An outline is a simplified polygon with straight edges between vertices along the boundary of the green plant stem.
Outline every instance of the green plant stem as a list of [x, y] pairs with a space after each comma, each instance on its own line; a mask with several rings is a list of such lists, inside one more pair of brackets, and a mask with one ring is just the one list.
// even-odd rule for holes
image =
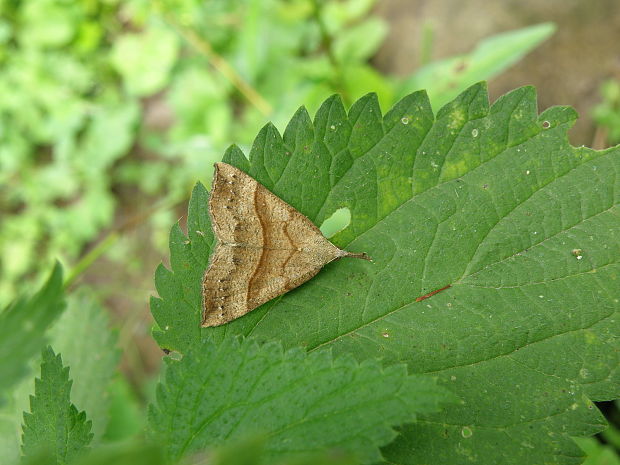
[[434, 38], [434, 25], [428, 22], [425, 22], [422, 27], [422, 33], [420, 51], [420, 67], [425, 66], [431, 62], [432, 53]]
[[64, 288], [68, 289], [76, 280], [84, 272], [98, 259], [112, 247], [124, 233], [131, 230], [148, 219], [155, 212], [163, 208], [170, 209], [174, 209], [179, 205], [188, 201], [185, 199], [178, 201], [171, 199], [165, 199], [145, 212], [131, 218], [117, 228], [109, 232], [96, 246], [80, 259], [68, 275], [64, 284]]
[[344, 102], [349, 105], [351, 103], [349, 95], [346, 88], [341, 66], [333, 50], [333, 39], [326, 27], [321, 15], [321, 4], [319, 0], [313, 0], [313, 16], [319, 28], [321, 36], [321, 41], [329, 61], [335, 73], [335, 77], [333, 81], [333, 85], [335, 89], [341, 96]]
[[117, 241], [120, 237], [120, 233], [117, 231], [112, 231], [100, 242], [95, 247], [79, 260], [77, 264], [73, 268], [67, 277], [64, 284], [65, 289], [69, 288], [82, 273], [87, 269]]
[[213, 48], [210, 43], [193, 30], [178, 23], [169, 15], [162, 13], [163, 18], [169, 25], [173, 29], [187, 42], [196, 50], [207, 58], [211, 65], [231, 83], [247, 100], [252, 105], [260, 111], [264, 116], [268, 116], [272, 113], [273, 109], [271, 105], [265, 98], [237, 73], [237, 71], [229, 64], [227, 60], [217, 53]]

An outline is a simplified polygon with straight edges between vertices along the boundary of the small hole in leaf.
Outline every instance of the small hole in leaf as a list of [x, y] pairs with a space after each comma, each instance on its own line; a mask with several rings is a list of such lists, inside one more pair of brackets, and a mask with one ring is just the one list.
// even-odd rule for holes
[[544, 121], [542, 124], [542, 126], [545, 130], [546, 129], [550, 128], [551, 125], [549, 121]]
[[345, 207], [336, 210], [331, 216], [326, 219], [320, 227], [321, 231], [325, 237], [329, 238], [333, 236], [337, 233], [343, 230], [350, 225], [351, 218], [351, 213], [349, 209]]

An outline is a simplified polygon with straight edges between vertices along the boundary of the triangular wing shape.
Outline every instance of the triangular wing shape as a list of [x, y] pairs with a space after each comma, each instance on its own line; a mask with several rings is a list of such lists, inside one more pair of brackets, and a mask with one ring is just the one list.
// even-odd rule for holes
[[368, 257], [342, 251], [328, 241], [310, 220], [242, 171], [225, 163], [215, 163], [215, 173], [209, 203], [209, 210], [214, 230], [218, 243], [203, 279], [203, 313], [202, 326], [216, 326], [226, 323], [247, 313], [264, 303], [298, 286], [313, 277], [326, 264], [338, 258], [349, 256]]

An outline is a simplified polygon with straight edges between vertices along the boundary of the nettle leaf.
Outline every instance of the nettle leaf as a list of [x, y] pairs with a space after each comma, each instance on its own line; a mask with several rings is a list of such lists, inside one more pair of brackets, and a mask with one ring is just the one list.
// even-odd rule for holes
[[94, 295], [82, 290], [69, 297], [67, 309], [53, 327], [53, 347], [62, 355], [65, 362], [71, 369], [73, 379], [72, 390], [72, 401], [78, 409], [87, 411], [93, 424], [93, 432], [99, 440], [106, 429], [108, 421], [110, 398], [109, 388], [116, 370], [120, 354], [116, 346], [116, 336], [109, 327], [110, 322], [107, 314]]
[[[100, 439], [108, 421], [109, 411], [109, 394], [108, 389], [118, 361], [119, 352], [114, 347], [116, 339], [108, 326], [108, 319], [105, 312], [92, 295], [81, 291], [76, 294], [67, 296], [67, 308], [47, 332], [55, 349], [62, 353], [65, 363], [71, 367], [71, 373], [74, 380], [72, 387], [72, 402], [78, 409], [87, 411], [93, 423], [92, 432]], [[6, 398], [7, 402], [0, 408], [0, 456], [8, 463], [18, 463], [20, 438], [22, 432], [23, 412], [29, 408], [29, 397], [34, 391], [34, 374], [12, 387]], [[41, 366], [41, 352], [29, 360], [28, 371], [33, 373]], [[38, 341], [42, 346], [44, 338]], [[59, 290], [62, 280], [58, 280]], [[27, 317], [36, 317], [36, 313]]]
[[30, 399], [30, 413], [24, 413], [24, 421], [22, 441], [22, 449], [25, 457], [36, 457], [43, 453], [55, 458], [55, 464], [67, 464], [85, 451], [92, 438], [91, 427], [91, 422], [86, 420], [85, 412], [79, 412], [71, 402], [70, 397], [72, 383], [69, 377], [69, 367], [63, 367], [61, 356], [55, 354], [49, 345], [43, 352], [40, 379], [35, 379], [35, 394]]
[[212, 451], [209, 456], [211, 465], [359, 465], [359, 461], [353, 455], [347, 454], [342, 451], [324, 451], [314, 454], [309, 454], [304, 457], [294, 457], [274, 462], [266, 454], [265, 447], [266, 437], [258, 435], [245, 438], [239, 441], [234, 441]]
[[331, 347], [335, 354], [352, 353], [359, 359], [381, 356], [388, 362], [407, 362], [410, 372], [432, 374], [465, 402], [403, 429], [401, 436], [383, 454], [397, 463], [579, 463], [582, 453], [569, 436], [588, 436], [604, 428], [605, 421], [591, 401], [611, 399], [620, 395], [618, 363], [620, 238], [618, 234], [619, 148], [598, 151], [570, 146], [566, 133], [577, 117], [574, 109], [554, 106], [538, 116], [535, 89], [526, 86], [501, 97], [490, 107], [485, 83], [471, 87], [434, 115], [425, 92], [409, 94], [383, 117], [373, 94], [358, 100], [347, 113], [337, 96], [327, 99], [312, 122], [303, 108], [296, 113], [282, 138], [270, 124], [257, 135], [248, 161], [238, 149], [230, 148], [224, 160], [241, 168], [319, 225], [337, 209], [350, 209], [350, 225], [331, 239], [339, 247], [369, 254], [375, 262], [343, 260], [329, 264], [313, 280], [221, 328], [200, 329], [200, 283], [213, 242], [207, 210], [207, 191], [196, 185], [189, 209], [187, 238], [177, 224], [171, 231], [171, 271], [161, 266], [155, 275], [159, 297], [152, 300], [152, 312], [160, 328], [154, 334], [162, 347], [185, 352], [207, 334], [217, 338], [229, 333], [281, 341], [285, 347], [304, 345], [309, 352]]
[[16, 383], [28, 373], [28, 361], [41, 351], [46, 342], [45, 332], [55, 319], [61, 314], [65, 307], [62, 283], [62, 267], [57, 263], [47, 281], [35, 295], [29, 298], [23, 297], [16, 300], [0, 312], [0, 404], [2, 403], [3, 392]]
[[267, 438], [263, 453], [270, 464], [279, 459], [306, 455], [333, 448], [355, 455], [364, 463], [373, 463], [381, 459], [379, 447], [392, 441], [397, 434], [390, 426], [415, 420], [415, 413], [437, 411], [440, 403], [453, 400], [448, 391], [438, 388], [431, 378], [407, 374], [406, 365], [394, 365], [383, 370], [376, 360], [368, 360], [358, 364], [350, 355], [334, 360], [328, 350], [308, 355], [302, 349], [282, 350], [280, 343], [271, 343], [261, 346], [251, 341], [240, 342], [235, 338], [229, 338], [219, 343], [205, 340], [178, 361], [168, 358], [165, 383], [158, 385], [156, 406], [151, 409], [150, 427], [167, 447], [167, 455], [173, 462], [186, 455], [241, 440], [256, 434], [265, 434]]

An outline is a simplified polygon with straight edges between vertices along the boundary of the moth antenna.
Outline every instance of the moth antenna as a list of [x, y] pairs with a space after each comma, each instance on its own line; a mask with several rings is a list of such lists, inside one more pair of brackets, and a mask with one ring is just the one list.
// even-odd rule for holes
[[373, 262], [372, 258], [365, 253], [356, 253], [350, 252], [343, 250], [341, 250], [342, 254], [341, 257], [356, 258], [363, 259], [368, 261]]

